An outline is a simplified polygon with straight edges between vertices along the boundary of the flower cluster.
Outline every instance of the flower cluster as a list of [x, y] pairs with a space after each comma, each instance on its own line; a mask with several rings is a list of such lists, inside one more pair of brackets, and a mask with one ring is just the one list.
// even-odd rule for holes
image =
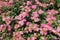
[[57, 0], [1, 0], [0, 3], [0, 40], [60, 40], [60, 17], [59, 19], [60, 15], [59, 12], [60, 14], [60, 7], [59, 9], [60, 5], [59, 7], [58, 5], [60, 1], [59, 0], [55, 1]]

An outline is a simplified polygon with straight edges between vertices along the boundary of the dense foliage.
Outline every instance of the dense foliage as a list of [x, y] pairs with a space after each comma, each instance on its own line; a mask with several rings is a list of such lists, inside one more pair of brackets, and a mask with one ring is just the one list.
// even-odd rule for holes
[[0, 0], [0, 40], [60, 40], [60, 0]]

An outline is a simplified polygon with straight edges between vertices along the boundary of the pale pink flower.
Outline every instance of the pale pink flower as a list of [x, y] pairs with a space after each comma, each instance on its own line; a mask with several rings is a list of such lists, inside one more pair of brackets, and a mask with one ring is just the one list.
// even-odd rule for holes
[[60, 20], [58, 20], [58, 23], [60, 23]]
[[31, 11], [31, 10], [30, 6], [25, 6], [24, 8], [26, 9], [24, 9], [26, 13], [27, 11], [27, 13]]
[[18, 32], [21, 34], [23, 34], [23, 31]]
[[22, 16], [24, 17], [28, 16], [28, 13], [26, 12], [22, 12]]
[[6, 24], [3, 24], [2, 26], [2, 30], [0, 31], [5, 32], [6, 28], [7, 28]]
[[51, 15], [53, 14], [57, 14], [59, 12], [53, 9], [50, 10], [48, 10], [47, 13]]
[[48, 30], [52, 30], [52, 27], [46, 24], [42, 23], [41, 26], [43, 28], [47, 28]]
[[37, 12], [33, 12], [32, 15], [34, 17], [38, 17], [39, 16]]
[[55, 3], [50, 2], [50, 5], [53, 5]]
[[37, 12], [40, 14], [44, 13], [45, 12], [41, 9]]
[[30, 36], [29, 38], [28, 36], [27, 40], [31, 40]]
[[32, 20], [34, 20], [34, 22], [38, 22], [39, 20], [39, 18], [37, 17], [31, 17]]
[[32, 32], [32, 30], [33, 29], [29, 28], [29, 32]]
[[44, 8], [47, 8], [48, 4], [42, 4]]
[[45, 17], [46, 21], [48, 21], [52, 19], [47, 17], [46, 18]]
[[35, 17], [31, 17], [32, 21]]
[[25, 31], [27, 34], [29, 30], [28, 27], [25, 27], [24, 31]]
[[60, 32], [60, 27], [58, 26], [56, 30], [58, 32]]
[[34, 22], [38, 22], [39, 20], [39, 18], [34, 18]]
[[18, 29], [20, 26], [19, 24], [15, 24], [14, 29]]
[[7, 19], [4, 17], [2, 17], [2, 21], [5, 21]]
[[31, 37], [31, 40], [35, 40], [35, 38], [33, 37]]
[[20, 14], [19, 15], [15, 17], [15, 19], [20, 20], [24, 19], [27, 15], [28, 17], [28, 13], [24, 12], [20, 12], [22, 13]]
[[15, 19], [20, 20], [21, 20], [23, 19], [19, 16], [15, 16]]
[[2, 31], [3, 25], [0, 25], [0, 33]]
[[51, 19], [53, 20], [57, 20], [55, 19], [57, 18], [52, 16]]
[[7, 16], [8, 17], [2, 17], [2, 20], [5, 21], [5, 22], [8, 26], [13, 19], [11, 17]]
[[[42, 6], [44, 5], [40, 2], [39, 1], [39, 6], [43, 7]], [[38, 3], [38, 2], [37, 1], [37, 3]]]
[[51, 23], [49, 20], [47, 24], [51, 26], [52, 25], [52, 21]]
[[23, 21], [18, 21], [18, 25], [19, 23], [21, 27], [22, 25], [23, 27], [24, 23]]
[[35, 0], [35, 2], [38, 2], [38, 0]]
[[27, 3], [27, 5], [31, 5], [31, 1], [27, 1], [26, 5]]
[[12, 28], [9, 24], [8, 26], [8, 31], [11, 31], [12, 29]]
[[20, 6], [20, 8], [23, 8], [23, 6]]
[[36, 0], [36, 4], [40, 5], [38, 6], [43, 6], [42, 3]]
[[29, 26], [30, 22], [27, 22], [26, 25]]
[[31, 8], [35, 10], [37, 5], [32, 5]]
[[9, 3], [12, 4], [13, 4], [13, 0], [9, 0]]

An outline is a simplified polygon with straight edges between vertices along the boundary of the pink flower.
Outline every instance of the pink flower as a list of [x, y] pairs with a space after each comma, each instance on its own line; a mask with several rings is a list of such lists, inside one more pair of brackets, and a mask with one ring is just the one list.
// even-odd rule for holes
[[31, 1], [27, 1], [26, 5], [27, 3], [27, 5], [31, 5]]
[[48, 24], [49, 25], [51, 26], [52, 24], [53, 23], [49, 21]]
[[0, 32], [5, 32], [6, 28], [7, 28], [6, 24], [2, 24], [1, 26], [0, 24]]
[[58, 32], [60, 32], [60, 27], [58, 26], [56, 30]]
[[39, 20], [39, 18], [34, 18], [34, 22], [38, 22]]
[[27, 34], [29, 30], [28, 27], [25, 27], [24, 31], [25, 31]]
[[51, 15], [52, 14], [57, 14], [59, 12], [53, 9], [52, 10], [48, 10], [47, 13]]
[[2, 20], [5, 21], [5, 22], [8, 26], [13, 19], [11, 17], [7, 16], [8, 17], [2, 17]]
[[30, 22], [27, 22], [26, 25], [29, 26]]
[[33, 38], [32, 36], [31, 40], [35, 40], [34, 36]]
[[28, 37], [27, 40], [31, 40], [32, 39]]
[[51, 19], [53, 20], [57, 20], [55, 19], [57, 18], [52, 16]]
[[19, 23], [21, 27], [22, 25], [23, 27], [24, 23], [23, 21], [18, 21], [18, 25]]
[[50, 5], [53, 5], [55, 3], [50, 2]]
[[36, 5], [32, 5], [31, 8], [35, 10], [36, 9]]
[[26, 13], [27, 11], [27, 13], [31, 11], [31, 10], [30, 6], [25, 6], [24, 8], [26, 9], [24, 9]]
[[23, 34], [23, 31], [18, 32], [21, 34]]
[[19, 16], [15, 16], [15, 19], [20, 20], [21, 20], [23, 19]]
[[41, 26], [43, 28], [47, 28], [48, 30], [52, 30], [52, 27], [46, 24], [42, 23]]
[[2, 17], [2, 21], [5, 21], [7, 19], [4, 17]]
[[15, 24], [14, 29], [18, 29], [20, 26], [19, 24]]
[[26, 12], [22, 12], [22, 16], [24, 17], [28, 16], [28, 13]]
[[60, 23], [60, 20], [58, 20], [58, 23]]
[[41, 9], [37, 12], [40, 14], [44, 13], [45, 12]]
[[39, 4], [37, 5], [42, 6], [42, 3], [37, 0], [35, 0], [36, 4]]
[[34, 17], [38, 17], [39, 16], [37, 12], [33, 12], [32, 15]]
[[41, 6], [42, 8], [43, 5], [40, 1], [39, 6]]
[[19, 15], [15, 17], [15, 19], [20, 20], [24, 19], [27, 15], [28, 17], [28, 13], [24, 12], [20, 12], [22, 13], [20, 14]]
[[9, 0], [9, 3], [12, 4], [13, 4], [13, 0]]
[[0, 33], [2, 31], [3, 25], [0, 25]]
[[47, 8], [48, 4], [42, 4], [44, 8]]
[[9, 24], [8, 27], [8, 31], [11, 31], [12, 28]]
[[43, 35], [47, 35], [47, 32], [46, 32], [42, 30], [39, 32]]

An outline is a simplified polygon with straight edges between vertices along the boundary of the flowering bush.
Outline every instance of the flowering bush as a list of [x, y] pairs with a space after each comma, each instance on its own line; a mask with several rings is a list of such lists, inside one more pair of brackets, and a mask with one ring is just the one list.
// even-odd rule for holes
[[0, 0], [0, 40], [60, 40], [60, 17], [59, 19], [60, 15], [59, 12], [60, 14], [60, 0]]

